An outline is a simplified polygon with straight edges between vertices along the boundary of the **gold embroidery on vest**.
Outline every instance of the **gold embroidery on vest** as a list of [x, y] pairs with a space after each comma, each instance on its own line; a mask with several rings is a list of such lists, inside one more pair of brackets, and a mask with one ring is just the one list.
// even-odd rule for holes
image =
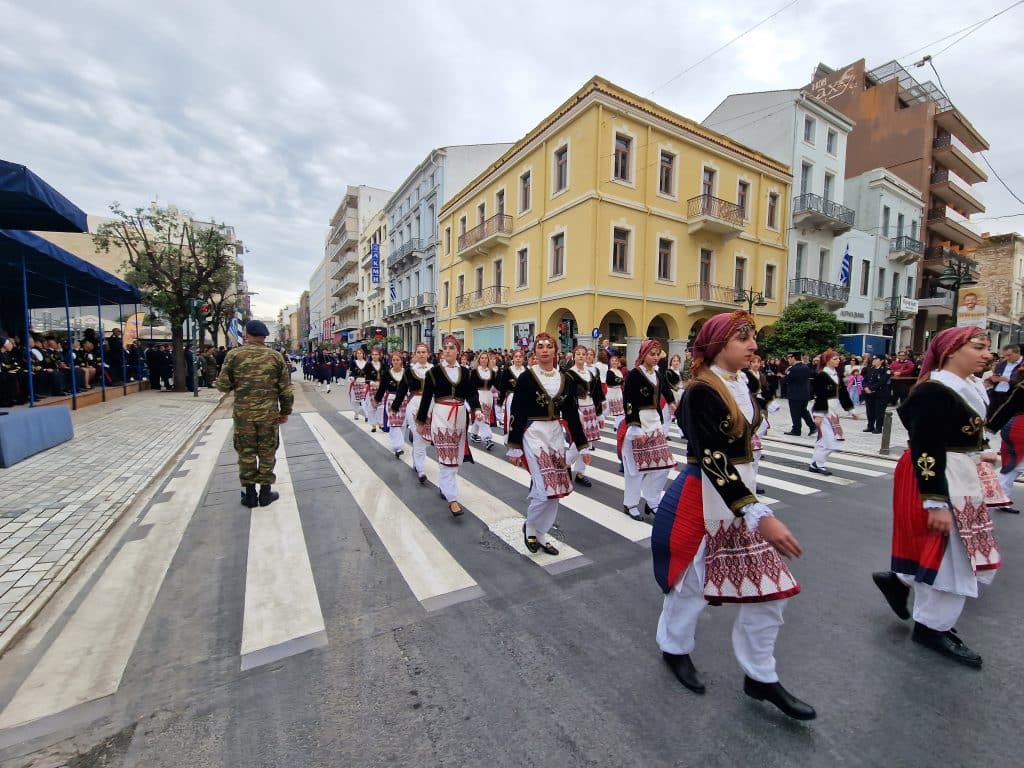
[[979, 433], [982, 427], [984, 422], [982, 418], [978, 416], [970, 418], [970, 423], [961, 427], [962, 432], [969, 435]]
[[731, 480], [738, 480], [738, 475], [729, 469], [727, 457], [722, 452], [718, 451], [713, 452], [709, 449], [704, 449], [704, 454], [702, 462], [706, 470], [714, 479], [715, 484], [721, 487]]
[[926, 480], [935, 477], [936, 473], [933, 471], [936, 463], [935, 458], [926, 453], [922, 453], [917, 459], [916, 464], [920, 472], [921, 477]]

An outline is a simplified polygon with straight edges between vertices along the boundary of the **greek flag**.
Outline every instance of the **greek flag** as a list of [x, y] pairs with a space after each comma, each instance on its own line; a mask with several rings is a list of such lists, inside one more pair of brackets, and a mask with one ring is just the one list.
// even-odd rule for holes
[[397, 288], [395, 280], [391, 279], [389, 282], [389, 300], [392, 304], [397, 301]]
[[839, 281], [840, 285], [849, 286], [850, 284], [852, 264], [852, 254], [850, 253], [849, 244], [847, 244], [841, 264], [839, 276]]
[[236, 313], [229, 323], [227, 338], [227, 346], [232, 347], [241, 346], [244, 341], [244, 327], [241, 321], [240, 315]]

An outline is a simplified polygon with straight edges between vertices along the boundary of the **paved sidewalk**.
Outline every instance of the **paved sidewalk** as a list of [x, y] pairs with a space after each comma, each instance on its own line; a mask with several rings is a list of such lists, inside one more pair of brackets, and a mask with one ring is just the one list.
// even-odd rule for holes
[[[843, 446], [838, 452], [864, 455], [882, 458], [890, 458], [895, 462], [900, 456], [907, 444], [908, 435], [893, 407], [888, 408], [887, 413], [891, 415], [892, 426], [890, 438], [890, 449], [888, 454], [879, 454], [883, 435], [862, 432], [866, 425], [866, 407], [862, 404], [854, 409], [857, 419], [847, 416], [841, 420], [845, 438]], [[782, 407], [774, 413], [769, 414], [770, 429], [766, 437], [771, 440], [808, 446], [813, 446], [817, 438], [806, 435], [806, 424], [801, 425], [801, 437], [783, 434], [792, 427], [787, 400], [778, 400]]]
[[0, 653], [4, 650], [18, 630], [36, 614], [119, 517], [191, 437], [222, 400], [221, 392], [204, 388], [197, 399], [190, 393], [147, 391], [71, 412], [76, 434], [73, 440], [33, 456], [11, 468], [0, 469]]

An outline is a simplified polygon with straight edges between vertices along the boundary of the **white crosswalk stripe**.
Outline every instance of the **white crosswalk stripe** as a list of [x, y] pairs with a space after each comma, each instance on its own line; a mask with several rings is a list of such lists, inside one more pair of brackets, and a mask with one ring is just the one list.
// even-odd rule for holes
[[[542, 552], [532, 553], [526, 548], [522, 532], [524, 516], [507, 504], [479, 488], [464, 478], [459, 478], [460, 502], [468, 512], [481, 520], [493, 534], [514, 550], [551, 573], [559, 573], [586, 565], [592, 562], [575, 549], [561, 541], [557, 543], [559, 554], [554, 556]], [[425, 464], [426, 474], [429, 480], [436, 485], [438, 476], [438, 462], [428, 457]], [[386, 432], [367, 433], [383, 446], [388, 446]], [[407, 451], [401, 460], [411, 467], [411, 452]], [[341, 412], [343, 416], [355, 423], [350, 412]]]

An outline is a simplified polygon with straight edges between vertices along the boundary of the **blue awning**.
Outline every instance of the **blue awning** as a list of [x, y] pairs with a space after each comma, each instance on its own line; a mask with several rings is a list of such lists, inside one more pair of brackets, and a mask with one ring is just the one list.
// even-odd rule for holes
[[29, 308], [63, 307], [65, 303], [64, 284], [66, 278], [71, 306], [94, 306], [99, 303], [128, 304], [141, 301], [140, 293], [135, 287], [31, 232], [0, 229], [0, 271], [5, 277], [0, 282], [0, 302], [5, 307], [23, 307], [21, 272], [22, 257], [28, 273]]
[[0, 160], [0, 229], [9, 229], [82, 233], [88, 230], [86, 214], [38, 176], [22, 165]]

